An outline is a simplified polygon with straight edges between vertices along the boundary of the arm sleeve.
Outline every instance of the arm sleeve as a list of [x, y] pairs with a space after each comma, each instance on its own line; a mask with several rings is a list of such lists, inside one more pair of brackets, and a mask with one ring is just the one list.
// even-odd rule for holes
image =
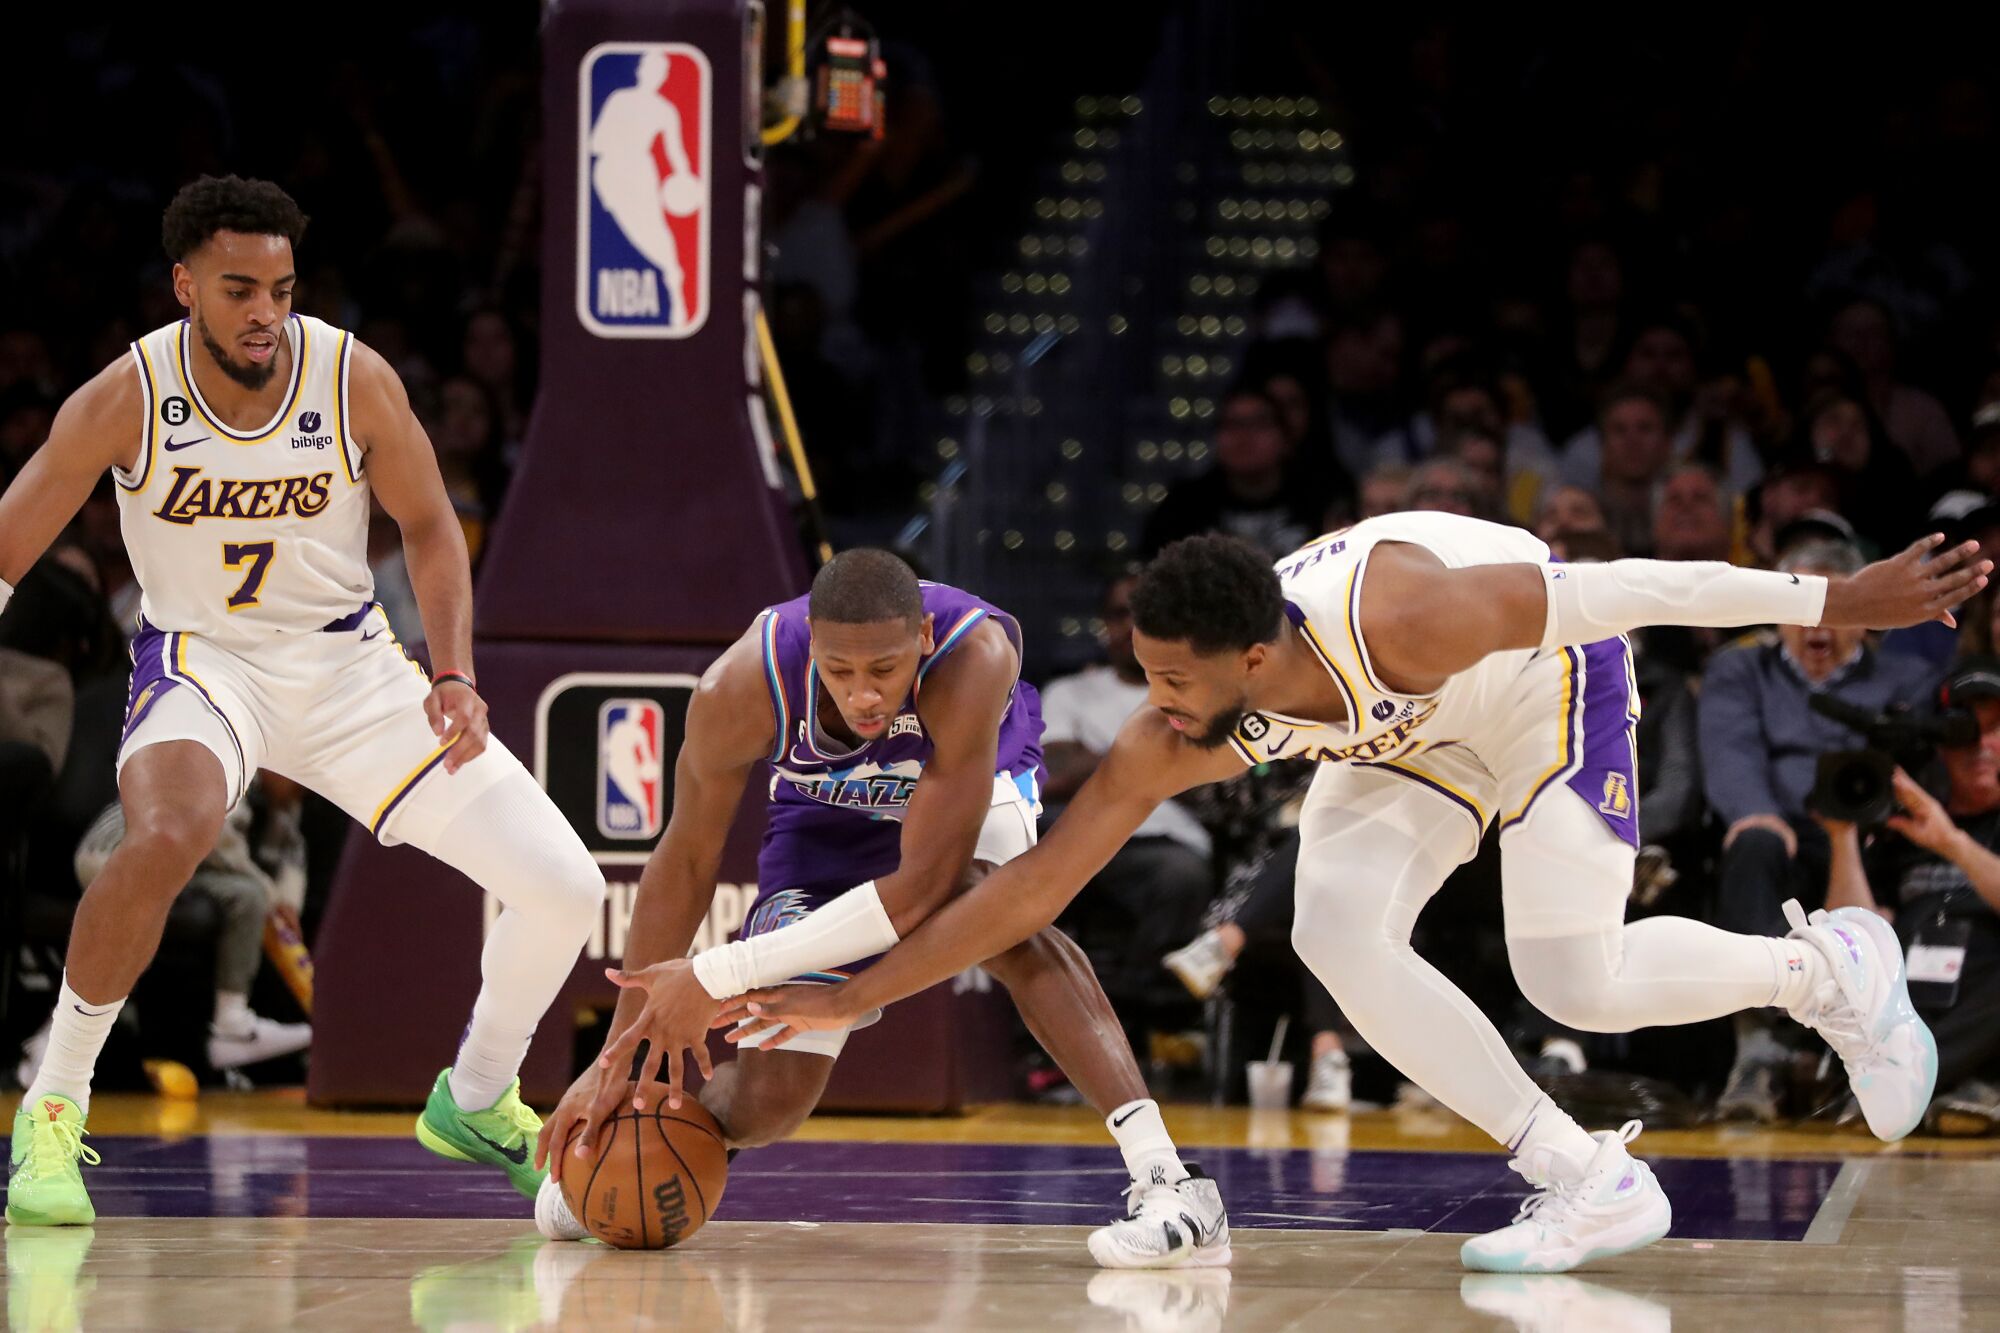
[[1541, 649], [1598, 642], [1653, 624], [1724, 628], [1773, 624], [1817, 626], [1823, 613], [1827, 584], [1825, 577], [1743, 569], [1718, 561], [1665, 561], [1627, 559], [1594, 564], [1544, 564], [1539, 567], [1548, 590], [1548, 612]]

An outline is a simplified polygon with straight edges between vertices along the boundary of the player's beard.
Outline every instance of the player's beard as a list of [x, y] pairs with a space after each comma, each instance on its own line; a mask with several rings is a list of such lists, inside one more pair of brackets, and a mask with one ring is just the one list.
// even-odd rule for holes
[[248, 389], [261, 390], [269, 383], [276, 371], [279, 358], [275, 355], [261, 367], [255, 363], [241, 364], [234, 360], [212, 334], [204, 319], [197, 314], [193, 322], [205, 348], [225, 375]]
[[1249, 701], [1247, 695], [1206, 719], [1198, 736], [1191, 731], [1184, 734], [1191, 744], [1202, 750], [1220, 749], [1238, 729], [1249, 712]]

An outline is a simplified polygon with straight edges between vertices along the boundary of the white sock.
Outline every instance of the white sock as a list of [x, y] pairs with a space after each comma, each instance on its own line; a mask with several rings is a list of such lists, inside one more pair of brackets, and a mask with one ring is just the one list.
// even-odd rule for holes
[[1762, 941], [1770, 950], [1775, 978], [1772, 998], [1766, 1003], [1788, 1010], [1795, 1008], [1807, 1000], [1830, 976], [1829, 966], [1817, 948], [1801, 940], [1771, 938]]
[[516, 1078], [535, 1030], [532, 1025], [524, 1030], [501, 1025], [483, 1012], [485, 997], [482, 993], [448, 1076], [448, 1087], [459, 1110], [470, 1112], [483, 1111], [493, 1106], [507, 1091]]
[[1133, 1179], [1153, 1184], [1171, 1185], [1189, 1176], [1179, 1157], [1173, 1141], [1165, 1129], [1158, 1104], [1148, 1098], [1129, 1102], [1113, 1111], [1106, 1119], [1107, 1127], [1117, 1143]]
[[241, 992], [217, 991], [212, 1030], [218, 1034], [237, 1036], [249, 1035], [254, 1029], [255, 1016], [249, 1007], [247, 995]]
[[69, 986], [66, 970], [51, 1021], [47, 1049], [23, 1102], [51, 1094], [68, 1097], [87, 1115], [95, 1063], [125, 1002], [124, 998], [108, 1005], [90, 1005]]
[[1598, 1142], [1546, 1096], [1542, 1096], [1531, 1106], [1523, 1123], [1505, 1143], [1517, 1157], [1528, 1157], [1535, 1148], [1543, 1147], [1580, 1162], [1588, 1162], [1598, 1150]]

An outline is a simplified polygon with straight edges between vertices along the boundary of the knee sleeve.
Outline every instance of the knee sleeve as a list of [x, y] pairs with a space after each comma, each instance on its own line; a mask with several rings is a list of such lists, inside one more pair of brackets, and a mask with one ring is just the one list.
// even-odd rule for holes
[[424, 840], [423, 849], [463, 873], [512, 911], [560, 925], [566, 934], [593, 927], [607, 892], [603, 875], [577, 835], [532, 777], [523, 770], [498, 783], [477, 798], [437, 835]]

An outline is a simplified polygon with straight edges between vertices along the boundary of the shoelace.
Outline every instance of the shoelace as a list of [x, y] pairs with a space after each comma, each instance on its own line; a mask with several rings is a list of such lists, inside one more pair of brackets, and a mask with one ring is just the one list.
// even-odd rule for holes
[[524, 1103], [516, 1099], [512, 1107], [508, 1108], [505, 1113], [509, 1123], [520, 1136], [523, 1141], [532, 1142], [539, 1134], [541, 1125], [539, 1118], [533, 1110]]
[[93, 1166], [101, 1162], [98, 1152], [81, 1143], [87, 1132], [80, 1124], [67, 1121], [55, 1121], [36, 1128], [42, 1132], [33, 1136], [30, 1161], [37, 1174], [52, 1167], [64, 1167], [78, 1160]]
[[1845, 1002], [1838, 985], [1828, 981], [1814, 993], [1814, 1007], [1803, 1017], [1806, 1024], [1822, 1035], [1845, 1061], [1853, 1061], [1865, 1054], [1871, 1044], [1863, 1027], [1863, 1015], [1858, 1008]]
[[[1588, 1172], [1567, 1183], [1552, 1176], [1540, 1183], [1539, 1188], [1524, 1201], [1513, 1220], [1516, 1224], [1533, 1219], [1546, 1228], [1566, 1234], [1567, 1208], [1574, 1203], [1590, 1178]], [[1630, 1144], [1641, 1132], [1642, 1122], [1635, 1119], [1625, 1123], [1616, 1134], [1619, 1144]], [[1508, 1165], [1526, 1178], [1520, 1158]]]

